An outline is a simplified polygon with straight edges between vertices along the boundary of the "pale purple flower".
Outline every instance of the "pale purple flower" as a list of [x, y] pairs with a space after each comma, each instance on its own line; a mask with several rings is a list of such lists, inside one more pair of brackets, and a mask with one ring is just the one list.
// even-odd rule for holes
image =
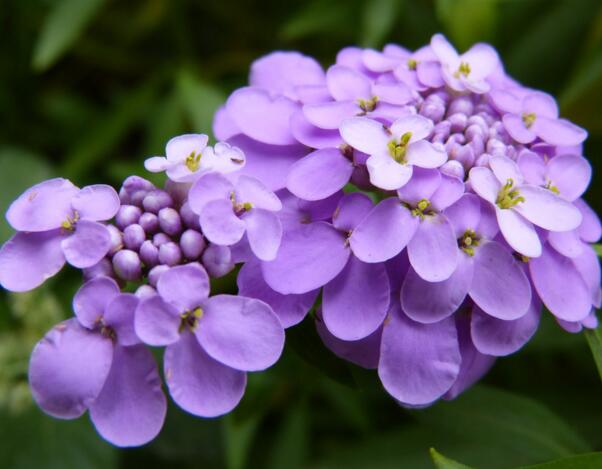
[[506, 157], [492, 157], [489, 161], [490, 168], [482, 167], [475, 167], [470, 172], [469, 178], [472, 189], [495, 208], [497, 220], [501, 231], [505, 239], [511, 247], [521, 254], [528, 257], [539, 257], [542, 251], [541, 241], [534, 225], [550, 231], [571, 231], [580, 225], [582, 217], [578, 209], [568, 201], [558, 196], [554, 191], [534, 185], [525, 183], [523, 175], [515, 162]]
[[205, 237], [213, 243], [226, 246], [232, 245], [240, 241], [245, 234], [253, 253], [262, 260], [271, 260], [276, 256], [282, 235], [282, 226], [276, 214], [282, 207], [280, 200], [259, 181], [247, 176], [240, 176], [234, 183], [219, 173], [208, 173], [200, 178], [190, 190], [189, 203], [193, 211], [199, 215], [200, 225]]
[[177, 182], [192, 182], [208, 171], [216, 171], [224, 174], [240, 170], [245, 164], [245, 156], [241, 149], [220, 141], [213, 147], [207, 146], [208, 136], [204, 134], [187, 134], [172, 138], [167, 144], [165, 151], [166, 157], [151, 157], [145, 161], [145, 168], [152, 172], [165, 172], [170, 179]]
[[508, 90], [492, 90], [489, 95], [494, 105], [504, 114], [502, 119], [506, 129], [513, 139], [520, 143], [526, 144], [532, 142], [538, 138], [551, 145], [568, 146], [580, 145], [587, 137], [588, 132], [565, 119], [560, 119], [557, 103], [553, 97], [543, 92], [512, 88]]
[[246, 372], [262, 370], [274, 364], [282, 352], [284, 341], [284, 331], [277, 317], [268, 305], [258, 300], [239, 296], [223, 295], [209, 297], [209, 279], [204, 269], [197, 265], [191, 264], [171, 268], [160, 276], [157, 285], [158, 294], [141, 300], [135, 315], [135, 332], [142, 341], [152, 346], [165, 346], [164, 367], [166, 380], [171, 396], [178, 405], [192, 414], [205, 417], [215, 417], [231, 411], [241, 399], [246, 385]]
[[6, 215], [8, 222], [18, 233], [0, 248], [0, 284], [5, 288], [12, 291], [28, 291], [38, 286], [61, 270], [66, 262], [78, 268], [86, 268], [94, 266], [108, 253], [112, 245], [111, 234], [101, 222], [113, 218], [119, 209], [119, 197], [114, 189], [106, 185], [93, 185], [80, 189], [66, 179], [56, 178], [37, 184], [23, 193], [9, 208]]
[[358, 150], [370, 155], [366, 163], [371, 183], [376, 187], [387, 190], [395, 190], [405, 185], [411, 178], [414, 166], [426, 168], [436, 168], [444, 164], [447, 159], [446, 153], [440, 148], [425, 140], [430, 134], [433, 128], [433, 123], [429, 119], [416, 115], [410, 115], [397, 119], [389, 129], [377, 121], [363, 117], [352, 118], [344, 121], [341, 126], [340, 131], [343, 138], [349, 145]]
[[494, 71], [498, 65], [499, 59], [498, 55], [494, 48], [487, 44], [480, 43], [473, 46], [467, 51], [460, 55], [442, 34], [435, 34], [432, 38], [430, 44], [433, 51], [441, 63], [443, 77], [448, 86], [456, 91], [462, 92], [485, 93], [489, 91], [490, 87], [487, 79]]
[[73, 304], [76, 317], [54, 327], [36, 346], [32, 354], [29, 370], [29, 379], [34, 399], [45, 412], [58, 418], [71, 419], [79, 417], [87, 410], [94, 425], [103, 438], [118, 446], [139, 446], [153, 439], [160, 432], [166, 413], [166, 400], [161, 388], [161, 381], [152, 355], [146, 347], [141, 344], [134, 331], [134, 314], [139, 300], [134, 294], [121, 294], [116, 283], [109, 278], [100, 277], [86, 283], [76, 294]]

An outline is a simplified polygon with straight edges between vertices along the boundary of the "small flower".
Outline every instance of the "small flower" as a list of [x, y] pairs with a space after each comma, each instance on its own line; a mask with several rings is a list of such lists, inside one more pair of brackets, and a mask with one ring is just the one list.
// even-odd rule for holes
[[152, 346], [166, 346], [164, 365], [166, 381], [171, 395], [175, 402], [185, 410], [195, 415], [206, 417], [215, 417], [231, 411], [241, 399], [246, 385], [246, 372], [262, 370], [274, 364], [282, 352], [284, 341], [284, 331], [278, 319], [268, 305], [258, 300], [233, 295], [219, 295], [209, 298], [209, 278], [204, 269], [197, 265], [191, 264], [171, 268], [160, 276], [157, 285], [157, 295], [142, 299], [135, 313], [135, 331], [142, 341]]
[[36, 346], [32, 354], [29, 371], [29, 378], [34, 399], [45, 412], [58, 418], [69, 419], [79, 418], [87, 409], [95, 427], [104, 438], [118, 446], [139, 446], [153, 439], [159, 432], [163, 424], [166, 412], [166, 400], [161, 388], [160, 378], [152, 355], [148, 349], [141, 344], [134, 331], [134, 314], [139, 300], [132, 294], [121, 294], [116, 283], [109, 278], [100, 277], [86, 283], [76, 294], [73, 306], [77, 316], [54, 327]]
[[111, 236], [104, 224], [98, 222], [113, 218], [120, 207], [119, 197], [114, 189], [106, 185], [93, 185], [80, 189], [66, 179], [56, 178], [36, 185], [26, 191], [9, 207], [6, 217], [11, 226], [19, 232], [0, 248], [0, 284], [5, 288], [12, 291], [25, 291], [33, 289], [58, 272], [66, 262], [78, 268], [86, 268], [94, 266], [106, 255], [111, 247]]
[[377, 187], [387, 190], [396, 190], [405, 185], [411, 179], [413, 166], [428, 168], [437, 168], [446, 162], [447, 156], [443, 150], [425, 140], [430, 134], [433, 128], [433, 122], [426, 118], [416, 115], [410, 115], [397, 119], [388, 129], [375, 120], [361, 117], [348, 119], [342, 123], [340, 130], [343, 139], [354, 148], [370, 155], [366, 163], [367, 168], [370, 175], [370, 182]]
[[214, 148], [207, 146], [208, 138], [206, 134], [188, 134], [172, 138], [166, 145], [166, 157], [151, 157], [145, 161], [145, 168], [151, 172], [165, 172], [170, 179], [176, 182], [192, 182], [208, 171], [215, 171], [226, 174], [243, 168], [245, 164], [245, 155], [240, 149], [223, 142], [218, 142]]

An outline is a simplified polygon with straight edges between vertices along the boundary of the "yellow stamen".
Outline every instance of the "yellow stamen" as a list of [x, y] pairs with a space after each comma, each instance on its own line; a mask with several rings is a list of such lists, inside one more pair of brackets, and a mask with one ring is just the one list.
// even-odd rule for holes
[[520, 196], [518, 189], [513, 188], [514, 184], [513, 179], [509, 178], [504, 186], [500, 190], [497, 198], [496, 203], [500, 208], [505, 209], [509, 209], [516, 206], [516, 205], [525, 201], [524, 197]]
[[404, 164], [406, 163], [406, 159], [405, 159], [409, 142], [412, 136], [412, 132], [405, 132], [401, 137], [399, 141], [391, 140], [388, 144], [388, 149], [391, 156], [397, 163]]
[[201, 156], [202, 156], [201, 152], [198, 153], [198, 154], [193, 151], [192, 151], [185, 161], [185, 164], [187, 167], [191, 172], [195, 172], [199, 169]]

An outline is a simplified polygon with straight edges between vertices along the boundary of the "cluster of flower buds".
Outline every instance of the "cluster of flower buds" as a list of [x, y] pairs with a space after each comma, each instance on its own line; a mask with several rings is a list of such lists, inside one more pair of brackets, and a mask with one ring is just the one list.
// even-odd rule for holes
[[[74, 317], [53, 328], [32, 352], [30, 382], [35, 400], [45, 412], [60, 418], [77, 418], [87, 410], [100, 435], [115, 444], [128, 447], [150, 441], [161, 429], [166, 407], [160, 376], [148, 347], [164, 347], [164, 379], [173, 401], [192, 414], [210, 418], [231, 411], [243, 396], [247, 372], [267, 369], [281, 356], [285, 329], [300, 323], [314, 307], [317, 332], [334, 354], [359, 366], [376, 370], [385, 390], [404, 406], [420, 407], [457, 396], [485, 374], [497, 357], [517, 352], [536, 332], [543, 305], [569, 333], [598, 326], [594, 311], [602, 301], [599, 262], [592, 246], [602, 234], [599, 218], [581, 197], [590, 182], [591, 168], [581, 151], [587, 132], [559, 116], [556, 100], [547, 94], [522, 86], [507, 75], [495, 49], [480, 43], [461, 55], [439, 34], [415, 53], [392, 44], [381, 50], [344, 48], [326, 71], [313, 59], [294, 52], [274, 52], [252, 64], [249, 86], [236, 90], [214, 117], [214, 133], [221, 141], [211, 148], [205, 135], [183, 135], [168, 142], [165, 156], [147, 159], [145, 166], [150, 171], [167, 173], [164, 190], [135, 175], [126, 180], [119, 194], [104, 184], [79, 189], [65, 179], [48, 180], [26, 191], [8, 210], [7, 220], [19, 232], [0, 249], [0, 285], [11, 291], [32, 290], [68, 263], [83, 270], [85, 282], [73, 301]], [[238, 295], [210, 295], [210, 280], [231, 272], [236, 264], [242, 264], [237, 277]]]

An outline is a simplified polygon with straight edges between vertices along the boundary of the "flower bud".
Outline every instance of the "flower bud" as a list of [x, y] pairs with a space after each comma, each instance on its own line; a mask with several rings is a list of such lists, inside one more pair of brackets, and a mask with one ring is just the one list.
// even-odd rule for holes
[[168, 207], [160, 210], [158, 214], [158, 218], [161, 229], [163, 232], [171, 236], [177, 236], [182, 230], [182, 225], [179, 213], [173, 208]]
[[108, 253], [110, 255], [112, 255], [123, 248], [123, 239], [121, 231], [117, 227], [113, 225], [105, 225], [110, 234], [111, 246]]
[[159, 228], [159, 221], [157, 215], [152, 213], [146, 212], [141, 215], [138, 224], [143, 228], [147, 235], [153, 234], [157, 232]]
[[142, 243], [143, 244], [140, 246], [139, 253], [140, 258], [146, 267], [153, 267], [158, 264], [159, 260], [159, 249], [154, 245], [152, 241], [147, 240]]
[[144, 198], [142, 202], [144, 209], [148, 212], [157, 213], [163, 208], [169, 207], [173, 205], [173, 201], [172, 198], [165, 190], [155, 189], [147, 194]]
[[193, 212], [187, 200], [181, 207], [179, 212], [181, 217], [182, 221], [186, 227], [195, 229], [199, 229], [199, 216]]
[[95, 278], [104, 276], [105, 277], [113, 277], [114, 275], [113, 268], [111, 262], [108, 258], [104, 258], [93, 266], [89, 268], [83, 269], [83, 275], [85, 282]]
[[157, 294], [157, 291], [152, 286], [148, 285], [141, 285], [135, 292], [135, 294], [138, 298], [142, 299], [146, 298], [151, 297]]
[[467, 122], [469, 118], [464, 114], [460, 113], [456, 113], [449, 116], [447, 120], [451, 123], [451, 132], [463, 132], [466, 127]]
[[180, 246], [182, 253], [186, 259], [191, 260], [196, 260], [202, 253], [206, 246], [205, 238], [196, 230], [188, 229], [181, 235], [180, 242]]
[[178, 265], [182, 258], [182, 253], [177, 243], [171, 242], [162, 244], [159, 248], [159, 262], [166, 265], [171, 266]]
[[214, 244], [210, 244], [205, 250], [202, 256], [202, 262], [205, 268], [211, 277], [218, 278], [223, 276], [230, 272], [234, 268], [234, 264], [232, 260], [231, 252], [228, 247]]
[[138, 223], [140, 217], [142, 213], [141, 209], [139, 207], [132, 205], [122, 205], [119, 210], [115, 218], [115, 222], [118, 228], [124, 230], [128, 226], [135, 223]]
[[450, 102], [448, 110], [448, 115], [452, 115], [458, 113], [463, 114], [467, 116], [473, 114], [474, 109], [474, 105], [470, 97], [465, 96], [461, 96], [455, 98]]
[[150, 270], [148, 274], [148, 280], [150, 285], [156, 288], [158, 280], [162, 274], [170, 269], [170, 267], [166, 265], [157, 265]]
[[158, 248], [163, 244], [167, 243], [172, 241], [170, 237], [164, 233], [161, 232], [156, 234], [153, 237], [153, 244]]
[[118, 277], [127, 281], [133, 281], [138, 279], [141, 277], [142, 267], [140, 259], [137, 253], [130, 250], [125, 249], [116, 253], [113, 258], [113, 268]]
[[465, 173], [463, 165], [460, 161], [453, 160], [449, 160], [440, 167], [441, 172], [450, 176], [456, 177], [463, 180]]

